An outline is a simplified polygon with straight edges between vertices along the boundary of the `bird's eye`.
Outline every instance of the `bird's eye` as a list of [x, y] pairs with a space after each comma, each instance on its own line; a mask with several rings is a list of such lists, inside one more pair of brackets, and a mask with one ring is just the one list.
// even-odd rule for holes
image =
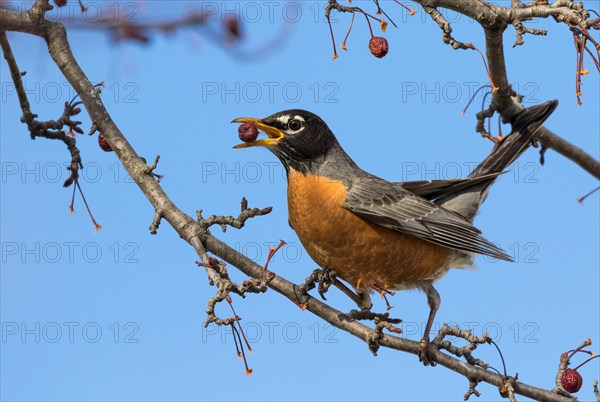
[[303, 125], [301, 121], [297, 119], [293, 119], [295, 120], [291, 120], [288, 124], [288, 129], [292, 130], [293, 131], [297, 131], [302, 128], [302, 124]]

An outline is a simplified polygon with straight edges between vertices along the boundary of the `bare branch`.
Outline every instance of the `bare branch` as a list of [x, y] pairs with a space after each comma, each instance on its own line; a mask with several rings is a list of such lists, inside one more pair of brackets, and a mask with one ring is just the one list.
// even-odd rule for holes
[[163, 217], [163, 215], [162, 211], [157, 209], [154, 216], [151, 224], [149, 228], [150, 234], [157, 234], [158, 229], [160, 225], [160, 223]]
[[480, 383], [477, 379], [469, 379], [469, 387], [463, 398], [465, 401], [469, 400], [470, 396], [473, 395], [480, 397], [480, 393], [476, 390], [476, 386]]
[[207, 318], [204, 324], [206, 326], [213, 322], [219, 325], [229, 325], [233, 322], [237, 321], [236, 317], [226, 319], [222, 319], [215, 314], [215, 308], [217, 304], [227, 299], [229, 293], [234, 293], [244, 298], [247, 293], [263, 293], [267, 291], [269, 282], [273, 275], [265, 275], [262, 279], [254, 278], [244, 281], [240, 286], [232, 281], [223, 262], [211, 257], [206, 258], [206, 254], [202, 257], [203, 262], [197, 264], [205, 267], [208, 274], [210, 285], [217, 285], [217, 293], [210, 299], [206, 310], [207, 314]]
[[452, 34], [452, 29], [450, 24], [438, 10], [437, 8], [424, 5], [423, 7], [425, 11], [429, 14], [433, 21], [437, 23], [443, 33], [442, 40], [445, 43], [450, 45], [455, 49], [471, 49], [465, 43], [455, 40]]
[[[180, 17], [172, 18], [164, 18], [153, 21], [137, 21], [126, 15], [119, 17], [91, 19], [84, 14], [86, 8], [82, 5], [82, 16], [65, 19], [64, 24], [67, 29], [94, 31], [108, 34], [113, 42], [118, 43], [127, 41], [148, 44], [158, 35], [168, 36], [187, 31], [200, 34], [214, 44], [226, 50], [229, 55], [237, 59], [246, 61], [259, 60], [276, 52], [283, 47], [291, 37], [291, 25], [287, 22], [282, 22], [277, 33], [257, 47], [249, 48], [245, 44], [245, 30], [240, 16], [231, 15], [224, 19], [219, 18], [213, 14], [196, 10], [191, 10]], [[35, 15], [40, 14], [37, 10]], [[50, 6], [49, 10], [54, 7]]]
[[[8, 65], [11, 75], [18, 97], [22, 113], [21, 121], [27, 125], [31, 138], [41, 137], [49, 139], [60, 140], [66, 145], [71, 157], [69, 169], [71, 173], [70, 177], [65, 182], [64, 186], [68, 188], [78, 177], [78, 170], [83, 167], [79, 150], [76, 144], [75, 135], [72, 130], [82, 134], [84, 132], [78, 126], [81, 122], [71, 120], [71, 116], [78, 114], [81, 110], [76, 106], [81, 102], [67, 102], [62, 116], [57, 121], [51, 120], [42, 122], [37, 120], [37, 115], [32, 113], [23, 83], [22, 78], [26, 73], [20, 71], [9, 43], [6, 32], [0, 31], [0, 46], [2, 49], [4, 57]], [[43, 7], [36, 2], [31, 10], [36, 10], [31, 12], [35, 17]], [[69, 132], [72, 136], [61, 130], [65, 126], [70, 127]]]
[[201, 209], [197, 211], [197, 218], [199, 226], [204, 230], [206, 230], [211, 226], [217, 224], [221, 226], [223, 232], [226, 231], [227, 226], [230, 226], [239, 229], [243, 228], [247, 220], [254, 217], [268, 214], [272, 211], [272, 207], [267, 207], [262, 209], [256, 208], [249, 209], [246, 198], [242, 198], [241, 203], [241, 211], [237, 219], [232, 216], [219, 216], [213, 215], [206, 219], [203, 218]]
[[[212, 217], [206, 220], [199, 216], [198, 222], [184, 213], [171, 201], [158, 182], [149, 172], [146, 161], [137, 154], [112, 120], [96, 90], [78, 64], [71, 51], [64, 27], [60, 24], [45, 20], [43, 14], [50, 7], [47, 0], [37, 0], [29, 12], [4, 11], [0, 17], [4, 29], [26, 32], [43, 37], [47, 41], [49, 53], [58, 67], [79, 95], [96, 128], [102, 133], [128, 172], [157, 211], [152, 226], [155, 230], [161, 218], [169, 222], [179, 235], [194, 248], [201, 259], [210, 281], [218, 287], [213, 304], [209, 303], [208, 309], [214, 313], [214, 304], [226, 298], [225, 291], [242, 295], [247, 292], [265, 290], [267, 286], [293, 300], [297, 299], [298, 286], [273, 273], [264, 283], [265, 269], [211, 235], [208, 229], [211, 224], [229, 225], [235, 227], [242, 227], [248, 218], [266, 213], [264, 209], [254, 213], [243, 201], [242, 211], [238, 218], [228, 217]], [[472, 381], [484, 381], [506, 391], [508, 397], [513, 400], [516, 393], [536, 400], [559, 401], [569, 401], [570, 399], [549, 391], [518, 382], [516, 377], [509, 377], [490, 371], [483, 362], [470, 356], [475, 345], [487, 342], [487, 337], [474, 337], [469, 333], [447, 326], [429, 346], [428, 354], [435, 362], [460, 374]], [[501, 32], [511, 20], [510, 14], [502, 21], [503, 8], [482, 2], [432, 1], [427, 3], [433, 7], [446, 7], [459, 11], [463, 10], [486, 27], [486, 36], [488, 40], [488, 59], [496, 76], [494, 82], [501, 88], [496, 105], [505, 114], [507, 105], [516, 107], [516, 103], [509, 103], [505, 98], [512, 99], [504, 67]], [[371, 346], [376, 345], [418, 355], [420, 343], [384, 333], [383, 328], [390, 330], [389, 322], [374, 315], [375, 330], [354, 320], [343, 319], [343, 313], [309, 295], [305, 294], [303, 300], [307, 309], [317, 316], [366, 342]], [[208, 252], [214, 254], [254, 279], [239, 285], [232, 283], [221, 264], [210, 259]], [[456, 348], [443, 338], [448, 334], [457, 334], [467, 340], [472, 346]], [[470, 355], [466, 363], [459, 358], [444, 353], [440, 349], [462, 356]], [[489, 48], [493, 43], [501, 45], [499, 55]], [[562, 13], [548, 13], [555, 17]], [[565, 3], [559, 0], [554, 3]]]
[[[518, 0], [511, 0], [511, 7], [504, 7], [481, 0], [464, 1], [446, 0], [415, 0], [431, 17], [443, 32], [442, 40], [456, 49], [470, 49], [469, 44], [458, 41], [452, 36], [452, 28], [450, 24], [439, 11], [440, 8], [445, 8], [469, 17], [479, 23], [485, 31], [486, 43], [486, 57], [489, 65], [491, 82], [500, 89], [492, 95], [492, 103], [487, 111], [482, 115], [478, 115], [476, 130], [486, 138], [493, 138], [484, 128], [483, 121], [497, 110], [501, 115], [504, 121], [508, 121], [514, 114], [523, 109], [518, 95], [511, 88], [506, 69], [504, 55], [503, 34], [507, 26], [511, 25], [515, 27], [517, 37], [515, 45], [523, 44], [523, 34], [546, 35], [545, 31], [525, 27], [522, 22], [538, 18], [553, 18], [556, 22], [565, 24], [578, 35], [584, 37], [595, 45], [597, 51], [600, 47], [589, 33], [589, 29], [600, 29], [600, 18], [589, 20], [589, 14], [584, 8], [583, 3], [566, 0], [557, 0], [551, 3], [535, 1], [525, 4]], [[544, 148], [552, 149], [574, 162], [595, 177], [600, 179], [600, 162], [582, 149], [574, 145], [542, 126], [539, 131], [538, 138]], [[360, 8], [340, 5], [337, 0], [330, 0], [326, 9], [326, 16], [333, 10], [341, 12], [367, 14]], [[590, 50], [585, 48], [592, 58], [600, 71], [600, 64]]]
[[[505, 65], [502, 33], [486, 29], [485, 31], [486, 37], [487, 56], [490, 68], [490, 74], [494, 82], [500, 89], [497, 94], [494, 94], [492, 101], [495, 109], [500, 112], [505, 121], [509, 120], [512, 116], [524, 108], [520, 103], [509, 83]], [[582, 149], [568, 142], [551, 131], [543, 125], [538, 132], [538, 139], [544, 147], [552, 149], [566, 157], [574, 162], [596, 178], [600, 178], [600, 162], [594, 158]]]
[[[516, 40], [512, 47], [520, 46], [524, 44], [523, 35], [527, 33], [534, 35], [547, 35], [547, 30], [534, 29], [528, 28], [524, 26], [521, 20], [515, 17], [512, 22], [516, 32]], [[520, 0], [511, 0], [513, 12], [518, 12], [518, 9], [526, 7]], [[528, 6], [530, 7], [535, 5], [535, 3], [532, 3]]]
[[[481, 360], [472, 357], [472, 352], [476, 349], [478, 344], [489, 344], [491, 340], [486, 332], [480, 337], [473, 336], [470, 330], [462, 330], [457, 326], [451, 327], [444, 323], [433, 342], [435, 344], [441, 349], [443, 349], [458, 357], [465, 357], [465, 358], [469, 364], [487, 369], [490, 366]], [[457, 347], [450, 342], [444, 340], [445, 337], [450, 335], [464, 339], [469, 343], [463, 347]]]
[[487, 109], [481, 111], [476, 114], [477, 121], [476, 128], [476, 132], [480, 133], [482, 137], [490, 140], [497, 143], [497, 139], [485, 128], [485, 119], [489, 119], [493, 116], [496, 111], [495, 105], [492, 102]]
[[[306, 304], [306, 309], [326, 321], [366, 342], [372, 338], [374, 333], [372, 329], [356, 321], [349, 321], [341, 318], [346, 316], [338, 310], [308, 295], [305, 300]], [[503, 376], [485, 369], [466, 364], [460, 360], [441, 352], [431, 343], [428, 352], [439, 365], [446, 367], [468, 378], [478, 378], [499, 388], [505, 384]], [[240, 269], [243, 273], [256, 278], [260, 277], [262, 268], [224, 243], [209, 235], [206, 239], [206, 249], [224, 260]], [[537, 400], [569, 402], [569, 398], [562, 397], [550, 391], [535, 387], [516, 381], [513, 386], [516, 393]], [[411, 340], [405, 339], [384, 333], [378, 341], [379, 345], [385, 347], [413, 354], [418, 355], [419, 343]], [[271, 281], [269, 287], [293, 300], [296, 296], [296, 285], [279, 276], [275, 275]]]

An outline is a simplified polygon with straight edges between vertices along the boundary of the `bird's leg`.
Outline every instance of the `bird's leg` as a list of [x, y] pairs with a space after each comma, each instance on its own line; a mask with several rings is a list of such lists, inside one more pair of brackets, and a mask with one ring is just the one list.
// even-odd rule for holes
[[433, 324], [435, 316], [440, 306], [441, 302], [439, 294], [435, 289], [432, 282], [428, 282], [421, 288], [427, 296], [428, 303], [430, 308], [430, 312], [423, 336], [419, 344], [419, 359], [425, 366], [430, 365], [434, 366], [436, 363], [428, 356], [429, 334]]
[[368, 290], [358, 290], [357, 289], [356, 294], [358, 298], [357, 304], [361, 309], [366, 310], [370, 310], [373, 304], [372, 303]]
[[336, 277], [332, 284], [337, 287], [341, 291], [352, 300], [362, 309], [368, 310], [372, 307], [372, 303], [369, 295], [367, 291], [360, 291], [354, 292], [347, 286], [339, 280]]

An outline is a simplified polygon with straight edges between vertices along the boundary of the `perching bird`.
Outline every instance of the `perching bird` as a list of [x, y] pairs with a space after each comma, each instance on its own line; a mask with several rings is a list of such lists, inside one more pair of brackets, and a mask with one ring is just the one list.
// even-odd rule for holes
[[459, 268], [471, 264], [475, 253], [509, 261], [513, 260], [498, 247], [481, 236], [480, 231], [471, 223], [498, 175], [528, 148], [536, 131], [557, 107], [556, 100], [522, 110], [511, 119], [512, 132], [497, 143], [487, 158], [477, 166], [466, 179], [432, 180], [396, 183], [387, 181], [362, 170], [343, 149], [332, 132], [319, 116], [304, 110], [285, 110], [263, 119], [238, 117], [233, 123], [252, 123], [269, 137], [240, 145], [235, 148], [264, 146], [277, 156], [286, 169], [289, 222], [310, 256], [320, 267], [333, 270], [356, 290], [356, 296], [346, 289], [362, 309], [372, 308], [369, 293], [374, 290], [381, 292], [418, 288], [425, 292], [431, 310], [419, 348], [419, 358], [426, 364], [430, 364], [427, 349], [431, 327], [440, 304], [440, 296], [432, 285], [452, 268]]

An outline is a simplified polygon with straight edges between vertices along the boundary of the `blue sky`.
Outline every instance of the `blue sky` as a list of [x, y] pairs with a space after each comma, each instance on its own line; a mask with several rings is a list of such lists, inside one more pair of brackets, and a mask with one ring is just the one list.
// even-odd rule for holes
[[[95, 234], [80, 197], [76, 199], [76, 214], [68, 215], [71, 189], [62, 189], [68, 155], [62, 144], [28, 137], [4, 60], [0, 65], [2, 91], [0, 127], [2, 248], [1, 293], [2, 349], [0, 375], [2, 400], [445, 400], [460, 400], [469, 385], [465, 379], [441, 367], [422, 367], [415, 356], [382, 349], [374, 358], [363, 342], [336, 330], [273, 292], [233, 300], [254, 350], [248, 360], [255, 373], [246, 377], [229, 332], [217, 327], [203, 328], [207, 300], [214, 294], [194, 253], [165, 222], [156, 236], [148, 235], [153, 210], [111, 153], [100, 151], [95, 137], [78, 136], [84, 164], [82, 186], [102, 230]], [[103, 33], [69, 31], [73, 51], [92, 82], [104, 81], [103, 100], [116, 123], [141, 156], [162, 155], [157, 172], [166, 175], [161, 183], [174, 202], [192, 216], [199, 207], [207, 214], [236, 214], [243, 195], [253, 206], [274, 208], [270, 215], [251, 220], [243, 230], [216, 235], [262, 264], [269, 248], [283, 238], [289, 243], [272, 261], [271, 270], [300, 283], [315, 267], [287, 223], [284, 171], [273, 155], [263, 149], [235, 150], [237, 127], [229, 122], [239, 116], [266, 116], [283, 109], [302, 108], [316, 112], [327, 122], [349, 154], [362, 168], [392, 181], [463, 177], [493, 146], [474, 133], [477, 100], [465, 116], [459, 115], [475, 88], [488, 82], [480, 57], [473, 51], [455, 51], [441, 42], [441, 31], [421, 10], [412, 17], [390, 0], [383, 3], [400, 28], [388, 27], [389, 55], [380, 61], [367, 52], [368, 32], [363, 19], [357, 18], [346, 52], [332, 63], [329, 31], [321, 12], [324, 2], [239, 2], [193, 3], [196, 9], [215, 12], [218, 18], [239, 11], [246, 39], [234, 49], [261, 55], [257, 49], [279, 36], [276, 52], [245, 62], [204, 36], [202, 28], [153, 38], [150, 45], [115, 44]], [[435, 325], [448, 322], [472, 328], [477, 336], [488, 330], [502, 349], [510, 372], [531, 385], [552, 388], [560, 354], [590, 337], [599, 351], [599, 197], [596, 192], [581, 205], [576, 200], [599, 184], [597, 180], [555, 152], [547, 151], [545, 167], [539, 165], [537, 152], [531, 149], [497, 182], [475, 222], [485, 236], [515, 256], [515, 264], [478, 258], [476, 271], [453, 270], [437, 284], [443, 301]], [[531, 105], [558, 98], [561, 104], [546, 125], [555, 132], [599, 158], [599, 79], [595, 70], [583, 78], [584, 105], [576, 105], [574, 82], [575, 55], [570, 30], [551, 21], [536, 21], [531, 27], [550, 29], [547, 37], [525, 36], [526, 45], [513, 49], [514, 31], [510, 27], [505, 34], [509, 79]], [[50, 59], [42, 40], [12, 33], [10, 39], [35, 111], [43, 119], [57, 118], [73, 92]], [[151, 1], [138, 3], [88, 2], [102, 17], [120, 12], [142, 20], [176, 17], [192, 7], [186, 2]], [[409, 290], [392, 297], [393, 313], [404, 320], [405, 336], [418, 341], [428, 313], [424, 294]], [[476, 23], [448, 12], [456, 37], [484, 48], [483, 34]], [[597, 361], [581, 369], [585, 382], [579, 398], [592, 400], [591, 383], [599, 374]], [[351, 18], [337, 15], [333, 24], [339, 46]], [[352, 309], [351, 302], [332, 289], [327, 299], [340, 310]], [[480, 357], [500, 369], [498, 354], [490, 347], [479, 348]], [[498, 400], [497, 390], [482, 383], [480, 400]], [[71, 0], [61, 16], [78, 15], [78, 6]], [[82, 112], [83, 128], [87, 131], [91, 122]], [[231, 276], [240, 281], [245, 278], [230, 267]], [[376, 308], [384, 310], [384, 303], [375, 297]]]

